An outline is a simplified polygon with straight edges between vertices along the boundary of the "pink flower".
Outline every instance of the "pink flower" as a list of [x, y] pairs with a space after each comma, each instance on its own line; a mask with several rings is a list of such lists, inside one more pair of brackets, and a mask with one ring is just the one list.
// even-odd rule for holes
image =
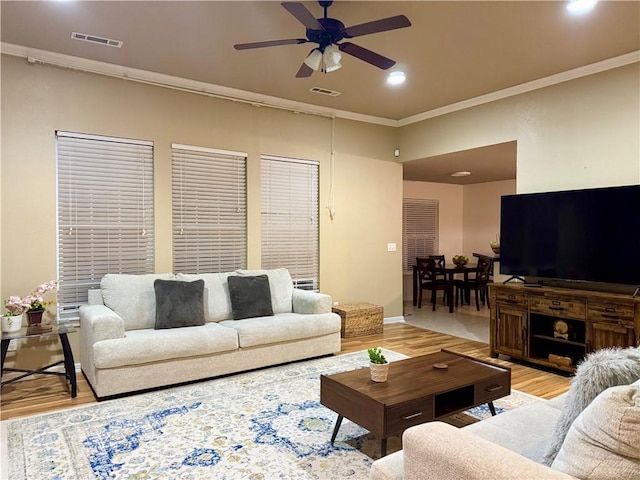
[[43, 310], [47, 304], [52, 302], [45, 301], [43, 295], [48, 292], [56, 289], [57, 283], [54, 279], [38, 286], [34, 291], [27, 296], [23, 298], [16, 296], [12, 296], [7, 300], [6, 300], [4, 305], [10, 316], [19, 315], [26, 311]]

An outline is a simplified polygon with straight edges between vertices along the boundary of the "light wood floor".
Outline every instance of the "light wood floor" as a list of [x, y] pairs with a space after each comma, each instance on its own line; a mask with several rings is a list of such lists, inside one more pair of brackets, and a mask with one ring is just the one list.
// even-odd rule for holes
[[[397, 323], [385, 325], [383, 334], [343, 339], [341, 353], [346, 353], [363, 350], [373, 346], [379, 346], [411, 356], [432, 353], [444, 348], [478, 358], [492, 361], [512, 368], [512, 388], [545, 398], [552, 398], [567, 391], [569, 386], [569, 377], [529, 367], [502, 359], [491, 359], [488, 355], [488, 344], [468, 340], [426, 330], [405, 324]], [[0, 412], [0, 419], [4, 420], [45, 413], [67, 408], [97, 403], [83, 376], [78, 374], [78, 396], [74, 399], [70, 398], [70, 393], [62, 377], [38, 375], [7, 385], [2, 389]]]

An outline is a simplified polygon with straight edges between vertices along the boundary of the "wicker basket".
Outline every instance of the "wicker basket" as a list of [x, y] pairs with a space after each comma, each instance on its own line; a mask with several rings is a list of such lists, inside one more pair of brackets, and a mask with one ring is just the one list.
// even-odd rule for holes
[[345, 338], [373, 334], [378, 334], [383, 332], [383, 307], [367, 303], [357, 303], [355, 304], [345, 304], [332, 308], [333, 312], [339, 314], [342, 320], [341, 337]]

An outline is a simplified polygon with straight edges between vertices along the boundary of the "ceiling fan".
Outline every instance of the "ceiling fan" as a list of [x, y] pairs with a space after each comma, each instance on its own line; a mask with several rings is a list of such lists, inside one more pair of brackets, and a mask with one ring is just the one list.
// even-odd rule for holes
[[282, 6], [306, 27], [306, 38], [297, 38], [238, 44], [234, 45], [235, 50], [241, 50], [295, 44], [317, 43], [318, 47], [314, 48], [303, 62], [296, 75], [299, 78], [308, 77], [322, 66], [322, 71], [327, 72], [336, 70], [340, 67], [341, 51], [382, 69], [389, 69], [397, 62], [351, 42], [337, 43], [343, 40], [370, 34], [408, 27], [412, 25], [406, 16], [400, 15], [347, 27], [340, 21], [327, 16], [328, 7], [332, 5], [333, 1], [319, 1], [320, 6], [324, 8], [324, 17], [316, 19], [306, 7], [300, 2], [281, 2]]

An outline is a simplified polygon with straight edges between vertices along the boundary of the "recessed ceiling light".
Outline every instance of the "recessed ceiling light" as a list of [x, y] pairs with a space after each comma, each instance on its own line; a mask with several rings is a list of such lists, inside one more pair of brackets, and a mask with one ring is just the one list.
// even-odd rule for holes
[[457, 171], [459, 172], [455, 172], [451, 173], [451, 176], [454, 177], [461, 177], [470, 176], [471, 174], [471, 172], [465, 171]]
[[579, 14], [586, 13], [592, 10], [595, 6], [598, 0], [570, 0], [566, 8], [570, 12], [575, 14]]
[[401, 71], [395, 71], [390, 73], [387, 79], [387, 83], [391, 85], [399, 85], [405, 82], [406, 78], [405, 73]]

